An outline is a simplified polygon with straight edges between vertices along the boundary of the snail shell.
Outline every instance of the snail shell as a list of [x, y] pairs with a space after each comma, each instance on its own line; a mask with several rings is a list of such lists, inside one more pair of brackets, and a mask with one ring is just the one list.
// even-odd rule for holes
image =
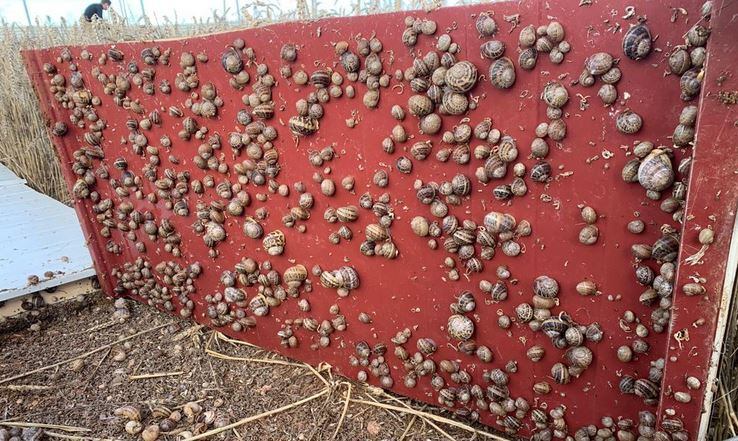
[[482, 57], [488, 59], [495, 60], [499, 58], [504, 54], [506, 47], [505, 43], [499, 40], [491, 40], [487, 41], [480, 46], [480, 53]]
[[691, 68], [691, 58], [689, 53], [686, 49], [682, 48], [676, 48], [670, 55], [668, 59], [668, 65], [671, 72], [677, 75], [681, 75]]
[[269, 233], [263, 238], [262, 243], [264, 248], [268, 254], [274, 256], [282, 254], [286, 242], [285, 238], [284, 233], [279, 230], [276, 230]]
[[652, 47], [651, 34], [649, 29], [645, 24], [641, 23], [630, 28], [625, 35], [622, 43], [624, 54], [629, 58], [633, 60], [639, 60], [645, 58], [650, 52]]
[[695, 136], [695, 127], [689, 126], [682, 124], [678, 124], [675, 128], [674, 132], [672, 136], [672, 140], [675, 146], [680, 147], [684, 147], [689, 145], [694, 140]]
[[489, 68], [489, 74], [490, 80], [493, 86], [499, 89], [508, 89], [514, 85], [516, 77], [515, 70], [513, 62], [507, 57], [503, 57], [496, 60]]
[[451, 338], [463, 341], [469, 340], [473, 335], [475, 328], [473, 321], [469, 318], [465, 316], [457, 314], [455, 314], [449, 317], [447, 325], [447, 333]]
[[568, 101], [569, 97], [566, 87], [556, 82], [552, 82], [545, 86], [542, 94], [542, 98], [545, 103], [552, 107], [559, 108], [563, 107]]
[[421, 117], [425, 116], [429, 114], [433, 111], [434, 105], [430, 98], [424, 95], [412, 95], [408, 100], [408, 109], [410, 113], [416, 116]]
[[530, 47], [534, 45], [537, 39], [536, 30], [533, 25], [529, 25], [521, 29], [519, 36], [519, 45], [524, 48]]
[[585, 296], [589, 296], [597, 294], [597, 288], [595, 283], [589, 280], [585, 280], [577, 284], [576, 289], [579, 294]]
[[592, 245], [596, 243], [598, 239], [599, 233], [599, 229], [594, 225], [587, 225], [581, 229], [579, 235], [579, 242], [585, 245]]
[[638, 182], [647, 190], [660, 192], [670, 187], [674, 181], [675, 176], [671, 160], [666, 152], [660, 149], [655, 149], [640, 163], [637, 174]]
[[630, 110], [625, 110], [619, 114], [616, 118], [616, 126], [618, 130], [622, 133], [627, 134], [632, 134], [636, 133], [641, 129], [642, 125], [642, 120], [641, 116], [634, 112]]
[[641, 164], [641, 160], [637, 159], [632, 159], [625, 164], [622, 170], [621, 175], [623, 181], [628, 182], [639, 182], [639, 169]]
[[543, 298], [557, 298], [559, 290], [559, 286], [558, 282], [554, 279], [545, 275], [537, 277], [534, 281], [533, 286], [533, 290], [535, 294]]
[[535, 345], [530, 348], [526, 351], [526, 355], [531, 361], [536, 362], [540, 361], [544, 357], [545, 353], [545, 348], [539, 345]]
[[679, 240], [677, 236], [673, 234], [667, 234], [656, 240], [656, 241], [652, 247], [651, 257], [659, 261], [666, 262], [671, 262], [675, 260], [678, 254], [679, 248]]
[[221, 64], [224, 70], [232, 74], [237, 74], [243, 70], [243, 62], [237, 50], [233, 47], [229, 47], [221, 56]]
[[531, 47], [525, 49], [521, 51], [518, 58], [518, 62], [521, 69], [526, 70], [531, 70], [535, 68], [537, 60], [538, 52], [535, 47]]
[[633, 391], [636, 395], [642, 398], [650, 400], [655, 399], [659, 396], [660, 392], [660, 387], [656, 384], [649, 380], [644, 378], [639, 379], [635, 380]]
[[[588, 348], [584, 346], [575, 346], [568, 350], [566, 354], [566, 358], [570, 365], [582, 368], [586, 368], [590, 366], [593, 360], [593, 355], [592, 351]], [[577, 328], [570, 328], [570, 330], [574, 330]]]
[[470, 90], [476, 83], [478, 76], [478, 72], [475, 65], [468, 61], [462, 61], [455, 64], [445, 72], [445, 84], [453, 91], [459, 93], [464, 93]]
[[598, 92], [598, 96], [602, 101], [605, 106], [610, 105], [616, 102], [618, 97], [617, 90], [614, 85], [610, 84], [603, 84], [600, 88]]
[[622, 72], [617, 66], [613, 67], [605, 73], [599, 76], [603, 83], [608, 84], [616, 84], [621, 78]]
[[506, 213], [502, 213], [493, 211], [486, 214], [484, 218], [484, 224], [488, 231], [494, 234], [498, 234], [504, 232], [512, 231], [516, 225], [516, 221], [514, 217]]
[[496, 22], [492, 16], [485, 12], [479, 13], [479, 15], [475, 23], [475, 27], [481, 36], [486, 37], [492, 36], [496, 33], [498, 28]]
[[314, 134], [319, 128], [319, 123], [317, 119], [312, 118], [308, 116], [294, 116], [289, 119], [288, 125], [291, 131], [295, 136], [308, 136]]
[[594, 76], [598, 76], [603, 74], [610, 70], [613, 65], [613, 57], [608, 53], [604, 52], [600, 52], [592, 55], [585, 60], [585, 65], [586, 71], [590, 74]]
[[687, 32], [686, 39], [690, 46], [701, 47], [705, 46], [710, 36], [711, 30], [699, 24], [694, 26]]
[[461, 93], [451, 92], [445, 92], [442, 98], [442, 103], [441, 107], [442, 111], [450, 115], [460, 115], [466, 112], [469, 106], [469, 102], [467, 97]]
[[568, 384], [570, 381], [570, 376], [569, 371], [566, 366], [562, 363], [557, 363], [552, 366], [551, 371], [551, 375], [555, 382], [559, 384]]
[[531, 168], [530, 175], [531, 179], [536, 182], [546, 182], [549, 178], [551, 174], [551, 166], [548, 162], [544, 161], [539, 161]]

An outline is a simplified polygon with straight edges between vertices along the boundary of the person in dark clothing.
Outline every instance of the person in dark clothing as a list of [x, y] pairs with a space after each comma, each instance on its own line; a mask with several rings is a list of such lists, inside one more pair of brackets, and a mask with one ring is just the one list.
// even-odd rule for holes
[[111, 0], [103, 0], [99, 3], [94, 3], [89, 5], [85, 10], [83, 14], [84, 18], [87, 22], [91, 22], [93, 19], [93, 17], [97, 17], [97, 19], [102, 19], [103, 15], [103, 11], [108, 9], [111, 4]]

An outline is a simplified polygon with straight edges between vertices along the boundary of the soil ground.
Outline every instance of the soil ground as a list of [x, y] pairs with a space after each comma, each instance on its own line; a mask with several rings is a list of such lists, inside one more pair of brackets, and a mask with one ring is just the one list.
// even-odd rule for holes
[[[47, 427], [46, 435], [57, 438], [141, 439], [141, 435], [130, 435], [124, 429], [127, 419], [115, 415], [117, 409], [131, 404], [140, 410], [143, 428], [164, 420], [162, 405], [176, 414], [183, 414], [186, 402], [197, 402], [203, 411], [191, 423], [185, 416], [158, 439], [181, 439], [221, 427], [261, 413], [287, 406], [322, 392], [321, 397], [213, 435], [207, 439], [250, 440], [331, 440], [340, 425], [335, 440], [459, 440], [480, 439], [480, 434], [438, 423], [407, 413], [351, 401], [343, 417], [346, 394], [351, 384], [351, 399], [415, 409], [452, 418], [448, 412], [403, 398], [390, 395], [323, 370], [319, 373], [302, 364], [258, 348], [230, 340], [215, 332], [189, 321], [174, 318], [153, 308], [133, 302], [129, 302], [130, 318], [125, 321], [115, 320], [113, 301], [98, 293], [55, 305], [0, 323], [0, 428], [7, 422], [60, 425], [86, 429], [76, 433], [68, 427]], [[9, 381], [13, 377], [66, 360], [100, 348], [97, 352], [69, 363]], [[156, 327], [160, 328], [113, 345], [119, 340]]]

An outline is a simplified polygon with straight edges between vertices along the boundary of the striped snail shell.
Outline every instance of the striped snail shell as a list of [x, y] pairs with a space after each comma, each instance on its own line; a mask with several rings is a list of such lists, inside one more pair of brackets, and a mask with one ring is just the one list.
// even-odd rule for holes
[[539, 161], [531, 168], [530, 175], [531, 179], [536, 182], [546, 182], [550, 178], [551, 172], [551, 166], [548, 162], [544, 161]]
[[265, 235], [262, 241], [264, 248], [268, 254], [274, 256], [282, 254], [286, 242], [285, 238], [284, 233], [279, 230], [275, 230]]
[[495, 187], [492, 192], [495, 199], [503, 201], [510, 199], [513, 195], [512, 189], [510, 185], [506, 184], [502, 184]]
[[476, 19], [475, 26], [477, 30], [481, 36], [486, 37], [492, 36], [496, 33], [498, 29], [497, 24], [493, 17], [487, 13], [482, 11]]
[[537, 60], [538, 53], [537, 49], [533, 47], [529, 47], [521, 51], [518, 57], [518, 63], [521, 69], [526, 70], [531, 70], [535, 68]]
[[610, 84], [614, 85], [621, 79], [622, 73], [620, 69], [617, 66], [613, 67], [605, 73], [600, 76], [601, 81], [606, 84]]
[[314, 134], [319, 128], [319, 123], [317, 119], [312, 118], [308, 116], [292, 116], [288, 122], [289, 127], [292, 133], [296, 136], [308, 136]]
[[637, 159], [632, 159], [625, 164], [622, 170], [621, 175], [623, 181], [632, 183], [633, 182], [639, 182], [639, 169], [641, 164], [641, 160]]
[[616, 126], [618, 130], [622, 133], [627, 134], [632, 134], [637, 133], [641, 129], [642, 125], [642, 120], [641, 116], [631, 110], [627, 109], [622, 112], [616, 117]]
[[355, 221], [358, 217], [358, 207], [351, 205], [347, 206], [339, 207], [336, 211], [336, 215], [340, 222], [351, 222]]
[[703, 72], [702, 70], [696, 68], [692, 68], [683, 73], [680, 79], [680, 86], [682, 93], [682, 99], [686, 101], [690, 100], [698, 94], [701, 88], [701, 84]]
[[630, 394], [634, 393], [636, 380], [632, 376], [624, 375], [621, 379], [619, 383], [619, 390], [624, 394]]
[[568, 368], [562, 363], [557, 363], [552, 366], [551, 371], [551, 375], [554, 380], [558, 384], [568, 384], [571, 380]]
[[515, 227], [517, 223], [514, 217], [506, 213], [495, 212], [493, 211], [486, 214], [484, 218], [484, 224], [488, 231], [494, 234], [498, 234], [504, 232], [512, 231]]
[[380, 242], [385, 240], [389, 238], [388, 232], [386, 228], [378, 224], [368, 224], [365, 229], [365, 234], [368, 241], [373, 242]]
[[550, 317], [542, 322], [541, 327], [542, 331], [550, 338], [555, 339], [563, 336], [569, 326], [567, 322], [558, 317]]
[[618, 96], [617, 89], [611, 84], [603, 84], [598, 91], [598, 96], [606, 106], [612, 104], [616, 101]]
[[545, 103], [552, 107], [559, 108], [563, 107], [567, 103], [569, 98], [568, 91], [565, 86], [561, 84], [556, 82], [552, 82], [545, 86], [542, 94], [542, 98]]
[[347, 266], [343, 266], [334, 272], [340, 284], [340, 287], [349, 290], [358, 288], [360, 284], [358, 274], [354, 268]]
[[465, 196], [469, 194], [471, 190], [471, 182], [469, 178], [465, 175], [460, 173], [455, 175], [452, 179], [451, 184], [453, 193], [459, 196]]
[[670, 54], [667, 63], [671, 72], [677, 75], [681, 75], [691, 68], [691, 58], [689, 53], [685, 48], [678, 47]]
[[426, 116], [432, 112], [434, 108], [434, 104], [428, 96], [424, 95], [412, 95], [408, 100], [408, 109], [411, 114], [420, 117]]
[[499, 89], [508, 89], [514, 85], [516, 78], [515, 70], [513, 62], [507, 57], [503, 57], [496, 60], [489, 68], [489, 74], [490, 80], [493, 86]]
[[675, 146], [680, 147], [684, 147], [689, 145], [693, 141], [695, 137], [695, 127], [689, 126], [682, 124], [678, 124], [675, 128], [672, 136], [672, 140]]
[[490, 40], [483, 43], [480, 47], [480, 53], [482, 57], [488, 59], [495, 60], [499, 58], [504, 54], [506, 47], [505, 43], [499, 40]]
[[526, 323], [532, 320], [534, 312], [533, 308], [530, 304], [526, 303], [522, 303], [517, 305], [515, 309], [516, 315], [522, 323]]
[[476, 66], [472, 63], [468, 61], [459, 61], [448, 69], [445, 74], [445, 84], [453, 91], [459, 93], [464, 93], [468, 91], [477, 83], [478, 73]]
[[645, 58], [650, 52], [652, 48], [652, 43], [650, 30], [643, 22], [630, 28], [624, 36], [622, 45], [624, 53], [627, 57], [633, 60], [639, 60]]
[[639, 183], [647, 190], [660, 192], [670, 187], [674, 181], [675, 176], [671, 160], [667, 153], [661, 149], [653, 149], [639, 165], [637, 175]]
[[492, 287], [490, 291], [491, 296], [493, 301], [497, 302], [504, 301], [508, 296], [508, 289], [506, 285], [503, 281], [497, 281]]
[[498, 154], [501, 160], [507, 163], [512, 162], [516, 160], [518, 156], [518, 151], [515, 140], [511, 137], [506, 135], [502, 137], [498, 146]]
[[674, 234], [667, 234], [657, 239], [652, 248], [651, 257], [659, 261], [666, 262], [671, 262], [675, 260], [677, 256], [679, 248], [679, 238]]
[[422, 141], [414, 143], [410, 150], [411, 155], [418, 160], [425, 160], [430, 153], [432, 148], [432, 144], [430, 140]]
[[426, 355], [430, 355], [436, 352], [437, 348], [437, 344], [430, 338], [421, 338], [417, 340], [416, 345], [419, 351]]
[[457, 300], [457, 304], [460, 311], [465, 312], [470, 312], [474, 311], [476, 307], [476, 303], [473, 294], [469, 291], [463, 291], [459, 296]]
[[543, 275], [536, 278], [533, 283], [533, 288], [534, 294], [544, 298], [557, 298], [559, 291], [559, 286], [558, 282], [554, 279], [545, 275]]
[[469, 318], [465, 316], [457, 314], [455, 314], [449, 317], [447, 325], [447, 333], [451, 338], [464, 341], [470, 339], [474, 333], [475, 327], [473, 321]]
[[488, 159], [485, 162], [484, 167], [484, 171], [487, 178], [494, 179], [499, 179], [503, 178], [506, 174], [507, 170], [507, 163], [502, 160], [499, 154], [495, 153], [490, 155]]
[[609, 53], [603, 52], [599, 52], [592, 55], [585, 60], [585, 67], [587, 71], [590, 74], [594, 76], [598, 76], [603, 74], [610, 70], [613, 65], [613, 57]]
[[660, 386], [647, 379], [642, 378], [635, 380], [633, 391], [636, 395], [647, 400], [655, 399], [659, 396], [660, 392]]
[[585, 68], [580, 75], [578, 79], [578, 83], [584, 87], [589, 87], [593, 86], [596, 80], [594, 76]]
[[460, 115], [466, 112], [469, 106], [469, 102], [467, 97], [461, 93], [453, 92], [450, 89], [444, 93], [440, 110], [443, 113], [451, 115]]
[[510, 191], [512, 195], [520, 197], [527, 195], [527, 185], [524, 179], [520, 177], [516, 177], [512, 182], [509, 187], [510, 187]]
[[545, 353], [544, 347], [539, 345], [535, 345], [530, 348], [526, 351], [526, 355], [531, 361], [536, 362], [540, 361], [544, 357]]
[[288, 287], [298, 287], [306, 280], [308, 275], [307, 270], [303, 265], [298, 264], [290, 267], [285, 270], [282, 276], [283, 280]]
[[235, 48], [229, 47], [221, 56], [221, 64], [224, 70], [232, 74], [237, 74], [243, 70], [243, 62], [238, 52]]
[[[593, 360], [593, 355], [592, 351], [588, 348], [584, 346], [576, 346], [569, 349], [566, 354], [567, 361], [573, 366], [584, 368], [586, 368], [590, 366]], [[569, 329], [575, 329], [574, 327]]]

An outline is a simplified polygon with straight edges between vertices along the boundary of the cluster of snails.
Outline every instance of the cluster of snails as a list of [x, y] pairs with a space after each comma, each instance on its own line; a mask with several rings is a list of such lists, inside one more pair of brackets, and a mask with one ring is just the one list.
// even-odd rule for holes
[[174, 294], [168, 287], [159, 283], [154, 275], [154, 269], [149, 261], [139, 257], [132, 262], [125, 262], [122, 268], [113, 268], [112, 273], [116, 280], [114, 291], [115, 295], [124, 295], [131, 294], [143, 298], [149, 305], [154, 306], [160, 305], [170, 311], [175, 311], [175, 306], [172, 301]]
[[[671, 158], [672, 152], [667, 148], [663, 146], [655, 149], [653, 143], [645, 141], [636, 145], [633, 152], [636, 157], [625, 164], [621, 173], [622, 179], [626, 182], [638, 182], [646, 191], [646, 196], [652, 200], [660, 200], [662, 192], [668, 189], [674, 184], [676, 175], [673, 167]], [[689, 166], [688, 162], [685, 166]]]
[[[317, 334], [317, 340], [310, 345], [311, 350], [316, 350], [330, 346], [331, 342], [331, 335], [336, 331], [341, 332], [347, 330], [347, 324], [346, 317], [339, 313], [338, 306], [334, 304], [331, 308], [332, 318], [320, 321], [312, 317], [303, 317], [292, 320], [285, 321], [285, 326], [277, 332], [281, 345], [292, 348], [299, 346], [299, 341], [293, 329], [301, 327], [309, 332]], [[306, 299], [301, 299], [298, 303], [299, 308], [304, 312], [309, 311], [310, 307]]]
[[596, 210], [590, 206], [582, 206], [580, 214], [582, 219], [586, 224], [580, 231], [578, 237], [580, 243], [586, 245], [594, 245], [597, 241], [599, 237], [599, 230], [595, 224], [598, 220], [598, 216]]
[[336, 289], [339, 296], [344, 297], [348, 296], [351, 290], [358, 288], [360, 284], [360, 282], [358, 274], [354, 268], [347, 266], [343, 266], [334, 271], [324, 270], [319, 272], [320, 282], [323, 287], [331, 289]]
[[[244, 124], [243, 132], [231, 132], [228, 136], [228, 144], [238, 156], [242, 150], [248, 158], [239, 163], [235, 163], [233, 168], [238, 176], [239, 182], [245, 185], [250, 183], [256, 186], [268, 186], [270, 191], [279, 186], [274, 180], [279, 174], [281, 167], [279, 163], [279, 153], [273, 143], [277, 138], [277, 132], [275, 128], [261, 120], [240, 119]], [[221, 171], [218, 164], [215, 169], [210, 162], [219, 163], [221, 159], [208, 149], [208, 153], [215, 159], [208, 158], [208, 169]], [[236, 115], [248, 115], [244, 109]]]
[[520, 51], [518, 59], [518, 63], [521, 69], [526, 70], [533, 70], [536, 65], [539, 53], [548, 53], [550, 61], [554, 64], [561, 64], [564, 60], [566, 54], [571, 51], [571, 46], [569, 42], [565, 40], [565, 32], [563, 26], [557, 21], [552, 21], [545, 25], [537, 26], [529, 25], [520, 30], [518, 41]]
[[542, 122], [537, 125], [534, 132], [536, 137], [531, 141], [531, 156], [538, 161], [531, 167], [530, 176], [533, 181], [544, 183], [548, 181], [551, 177], [552, 169], [550, 164], [545, 160], [549, 153], [549, 147], [546, 138], [558, 143], [566, 137], [567, 125], [564, 119], [563, 108], [569, 101], [569, 92], [563, 84], [556, 82], [550, 82], [544, 88], [541, 94], [540, 98], [547, 106], [546, 114], [549, 119], [549, 122]]
[[[139, 436], [145, 441], [154, 441], [172, 432], [177, 431], [179, 437], [190, 437], [201, 434], [213, 428], [220, 428], [228, 425], [230, 421], [225, 412], [221, 412], [217, 409], [222, 405], [222, 400], [217, 399], [213, 404], [213, 409], [205, 411], [199, 402], [189, 402], [174, 410], [164, 405], [157, 405], [145, 410], [136, 405], [131, 404], [122, 406], [114, 409], [113, 414], [124, 426], [125, 432], [130, 435]], [[190, 426], [186, 429], [180, 428], [183, 426]]]
[[[196, 292], [195, 280], [200, 276], [203, 270], [201, 264], [197, 262], [185, 266], [173, 261], [163, 261], [156, 265], [154, 269], [159, 276], [162, 284], [166, 285], [171, 293], [178, 298], [180, 306], [179, 312], [182, 317], [190, 317], [195, 306], [194, 302], [190, 296]], [[166, 303], [166, 308], [171, 310]]]
[[371, 194], [367, 192], [360, 196], [359, 203], [362, 208], [372, 211], [377, 221], [376, 223], [367, 224], [364, 229], [365, 239], [367, 240], [362, 241], [359, 247], [361, 253], [366, 256], [381, 256], [387, 259], [393, 259], [397, 258], [399, 254], [399, 250], [392, 238], [390, 229], [395, 218], [394, 209], [390, 203], [390, 196], [387, 192], [382, 194], [375, 201]]
[[[638, 297], [641, 303], [648, 306], [656, 304], [657, 308], [651, 313], [652, 329], [658, 333], [663, 332], [668, 326], [670, 314], [676, 269], [676, 261], [679, 249], [679, 234], [674, 228], [664, 225], [662, 229], [662, 235], [652, 245], [640, 243], [633, 244], [630, 249], [637, 263], [635, 271], [635, 276], [638, 283], [648, 288]], [[660, 264], [658, 275], [650, 266], [642, 262], [651, 259]], [[641, 226], [635, 225], [634, 232], [642, 231]]]
[[559, 405], [548, 411], [548, 416], [543, 406], [535, 409], [531, 412], [531, 420], [536, 427], [529, 441], [550, 441], [554, 438], [559, 439], [571, 439], [565, 418], [566, 410], [565, 406]]
[[[606, 52], [598, 52], [588, 57], [585, 61], [585, 67], [578, 80], [578, 83], [585, 87], [591, 87], [598, 77], [604, 83], [598, 92], [598, 96], [600, 97], [604, 104], [609, 105], [614, 103], [617, 99], [618, 94], [615, 85], [620, 79], [622, 74], [615, 60], [612, 55]], [[642, 118], [639, 114], [630, 109], [624, 109], [617, 114], [615, 124], [616, 128], [623, 134], [634, 134], [640, 131], [643, 123]]]
[[648, 374], [645, 378], [635, 378], [629, 375], [623, 375], [619, 383], [619, 390], [624, 394], [634, 394], [643, 400], [646, 405], [657, 405], [661, 392], [661, 385], [665, 363], [663, 357], [651, 362]]
[[673, 144], [677, 147], [687, 147], [691, 145], [695, 138], [696, 129], [695, 128], [698, 111], [697, 105], [688, 105], [683, 108], [679, 117], [679, 123], [675, 128], [672, 137]]
[[601, 428], [594, 424], [579, 428], [574, 432], [573, 441], [591, 441], [603, 439], [617, 439], [621, 441], [635, 441], [638, 439], [663, 439], [654, 437], [656, 418], [654, 414], [648, 411], [641, 411], [639, 414], [639, 424], [636, 425], [632, 419], [626, 418], [618, 418], [617, 421], [610, 416], [606, 416], [601, 419]]
[[689, 101], [695, 98], [699, 94], [704, 74], [704, 64], [706, 57], [706, 45], [708, 41], [711, 30], [699, 24], [696, 24], [687, 32], [686, 37], [685, 45], [676, 47], [669, 56], [668, 61], [668, 66], [671, 73], [680, 76], [681, 99], [685, 101]]
[[387, 348], [385, 344], [380, 342], [371, 347], [366, 341], [360, 341], [355, 344], [355, 355], [351, 355], [348, 363], [352, 366], [367, 368], [367, 370], [362, 369], [357, 372], [357, 380], [365, 383], [368, 379], [369, 374], [378, 379], [381, 387], [388, 389], [393, 387], [394, 381], [391, 375], [390, 367], [385, 358], [387, 352]]

